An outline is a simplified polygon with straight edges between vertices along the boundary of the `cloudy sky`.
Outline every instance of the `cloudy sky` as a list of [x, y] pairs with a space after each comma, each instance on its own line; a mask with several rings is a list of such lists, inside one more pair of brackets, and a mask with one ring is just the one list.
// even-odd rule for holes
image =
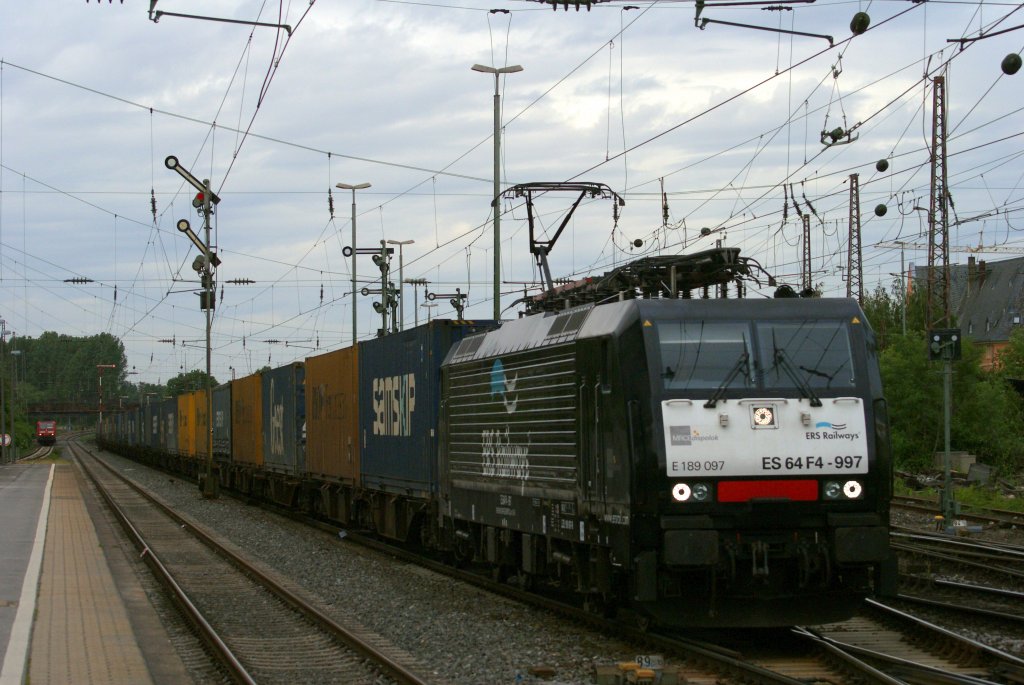
[[[584, 201], [553, 248], [550, 267], [555, 278], [597, 275], [639, 256], [701, 251], [719, 242], [741, 248], [782, 281], [800, 284], [802, 213], [810, 215], [813, 280], [830, 296], [845, 296], [851, 174], [859, 174], [865, 289], [892, 285], [902, 253], [879, 242], [927, 243], [933, 78], [946, 77], [950, 245], [1004, 250], [978, 255], [989, 260], [1018, 256], [1024, 200], [1023, 74], [1004, 76], [1000, 61], [1023, 48], [1024, 30], [959, 42], [1021, 25], [1020, 4], [996, 2], [846, 2], [706, 3], [697, 27], [694, 1], [608, 2], [569, 10], [527, 0], [373, 1], [157, 0], [152, 22], [148, 0], [50, 0], [0, 6], [0, 315], [17, 335], [110, 333], [124, 340], [134, 381], [164, 382], [180, 372], [205, 367], [205, 317], [197, 301], [196, 248], [175, 226], [183, 218], [201, 235], [203, 220], [191, 205], [194, 190], [164, 164], [170, 154], [222, 197], [213, 218], [213, 242], [220, 257], [213, 336], [213, 372], [219, 381], [340, 347], [352, 341], [351, 262], [341, 252], [352, 243], [352, 192], [334, 185], [372, 183], [356, 193], [357, 248], [376, 248], [382, 240], [415, 241], [402, 247], [404, 279], [427, 279], [428, 286], [405, 289], [404, 323], [454, 315], [447, 296], [424, 308], [424, 293], [468, 293], [468, 318], [491, 318], [493, 310], [492, 178], [494, 76], [470, 67], [521, 65], [524, 70], [502, 78], [502, 183], [580, 181], [605, 183], [627, 201], [615, 218], [610, 200]], [[515, 300], [538, 283], [521, 199], [501, 202], [502, 312], [516, 316]], [[553, 193], [538, 199], [537, 238], [549, 240], [575, 196]], [[369, 296], [356, 295], [357, 336], [371, 337], [382, 324]], [[379, 274], [369, 256], [358, 256], [358, 287], [379, 287]], [[174, 13], [288, 25], [289, 29], [180, 17]], [[858, 11], [870, 15], [870, 30], [853, 38], [849, 24]], [[908, 248], [901, 257], [923, 264], [927, 252]]]

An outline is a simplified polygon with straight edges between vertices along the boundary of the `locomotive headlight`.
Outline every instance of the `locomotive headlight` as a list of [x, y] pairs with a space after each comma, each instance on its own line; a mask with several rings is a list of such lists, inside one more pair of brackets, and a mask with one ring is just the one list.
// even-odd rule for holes
[[827, 481], [824, 485], [824, 496], [826, 500], [855, 499], [859, 499], [863, 494], [863, 486], [859, 481], [851, 480], [846, 482], [832, 481]]
[[707, 501], [710, 495], [710, 489], [708, 485], [704, 483], [698, 483], [692, 486], [692, 496], [695, 501], [702, 502]]
[[858, 499], [862, 495], [863, 489], [861, 484], [857, 481], [850, 480], [843, 485], [843, 494], [850, 499]]
[[673, 486], [672, 493], [673, 499], [680, 502], [684, 502], [690, 499], [692, 492], [690, 486], [685, 483], [678, 483]]

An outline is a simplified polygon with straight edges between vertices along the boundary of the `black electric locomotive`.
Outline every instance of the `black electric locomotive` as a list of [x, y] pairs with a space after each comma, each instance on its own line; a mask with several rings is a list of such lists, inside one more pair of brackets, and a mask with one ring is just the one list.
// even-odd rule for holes
[[454, 548], [461, 556], [487, 559], [511, 575], [573, 587], [594, 607], [631, 607], [641, 618], [669, 625], [757, 626], [829, 621], [850, 616], [862, 597], [891, 581], [888, 538], [891, 467], [886, 414], [872, 333], [854, 300], [782, 298], [750, 300], [634, 299], [512, 321], [485, 335], [467, 338], [451, 352], [443, 368], [442, 505]]

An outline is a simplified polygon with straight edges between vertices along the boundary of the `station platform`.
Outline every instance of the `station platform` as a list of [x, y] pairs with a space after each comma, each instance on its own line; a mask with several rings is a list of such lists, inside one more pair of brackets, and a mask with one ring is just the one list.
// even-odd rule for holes
[[0, 466], [0, 574], [0, 685], [121, 683], [132, 684], [187, 682], [191, 680], [183, 664], [173, 656], [170, 641], [139, 583], [125, 549], [73, 463], [50, 464], [13, 464]]

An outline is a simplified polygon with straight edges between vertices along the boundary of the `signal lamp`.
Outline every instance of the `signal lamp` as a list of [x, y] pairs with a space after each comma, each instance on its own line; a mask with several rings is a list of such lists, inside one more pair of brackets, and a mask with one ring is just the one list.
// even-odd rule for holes
[[1022, 59], [1019, 53], [1010, 53], [1001, 61], [1001, 68], [1004, 74], [1009, 75], [1014, 75], [1019, 71], [1022, 65]]
[[870, 24], [870, 16], [865, 12], [857, 12], [851, 21], [850, 28], [851, 32], [855, 35], [860, 35], [867, 31]]

